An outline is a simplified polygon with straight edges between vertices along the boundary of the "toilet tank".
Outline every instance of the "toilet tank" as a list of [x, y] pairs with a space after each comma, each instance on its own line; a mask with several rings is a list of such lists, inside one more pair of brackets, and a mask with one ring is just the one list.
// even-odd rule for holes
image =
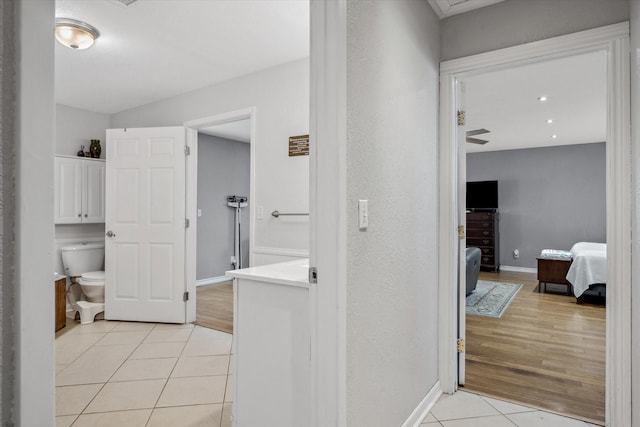
[[70, 277], [79, 276], [86, 272], [104, 270], [104, 243], [83, 243], [68, 246], [63, 246], [60, 248], [65, 274]]

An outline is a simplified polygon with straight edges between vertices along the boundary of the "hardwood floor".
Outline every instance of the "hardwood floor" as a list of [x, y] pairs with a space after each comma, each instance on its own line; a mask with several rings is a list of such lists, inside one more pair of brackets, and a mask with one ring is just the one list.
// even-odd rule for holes
[[565, 286], [557, 288], [559, 293], [538, 293], [536, 276], [532, 274], [504, 272], [494, 273], [481, 272], [480, 279], [524, 284], [522, 288], [500, 319], [470, 315], [466, 317], [466, 390], [472, 391], [604, 424], [605, 410], [605, 307], [601, 305], [576, 304], [574, 296], [562, 295]]
[[210, 285], [200, 286], [196, 287], [196, 324], [207, 328], [219, 330], [224, 332], [233, 333], [233, 290], [232, 281], [223, 283]]

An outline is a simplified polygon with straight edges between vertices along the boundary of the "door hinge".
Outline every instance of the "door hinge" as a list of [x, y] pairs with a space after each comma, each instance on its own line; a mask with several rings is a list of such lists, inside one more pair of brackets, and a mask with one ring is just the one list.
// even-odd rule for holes
[[184, 292], [183, 297], [183, 301], [186, 302], [189, 300], [189, 292]]
[[465, 351], [465, 340], [461, 338], [458, 338], [457, 341], [457, 352], [460, 353], [464, 353]]
[[189, 228], [190, 224], [190, 220], [189, 219], [185, 219], [185, 228]]
[[465, 238], [465, 226], [463, 225], [459, 225], [458, 228], [458, 238], [461, 240]]
[[308, 274], [309, 283], [317, 283], [317, 268], [315, 267], [309, 267], [309, 276]]
[[184, 151], [185, 155], [188, 156], [191, 154], [191, 151], [189, 146], [185, 146]]
[[465, 126], [465, 111], [457, 111], [457, 125], [460, 126]]

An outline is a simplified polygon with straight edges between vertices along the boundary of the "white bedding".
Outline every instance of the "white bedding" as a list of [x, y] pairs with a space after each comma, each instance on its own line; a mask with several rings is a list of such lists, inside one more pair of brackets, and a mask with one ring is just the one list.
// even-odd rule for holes
[[593, 284], [606, 284], [606, 277], [607, 265], [606, 260], [607, 254], [606, 244], [601, 243], [579, 242], [574, 245], [571, 249], [571, 253], [573, 253], [573, 261], [567, 274], [566, 278], [573, 286], [575, 296], [579, 297]]

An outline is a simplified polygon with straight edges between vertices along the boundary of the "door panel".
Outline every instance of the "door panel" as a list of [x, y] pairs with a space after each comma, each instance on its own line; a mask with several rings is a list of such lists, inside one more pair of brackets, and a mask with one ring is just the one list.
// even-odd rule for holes
[[185, 290], [185, 156], [184, 151], [186, 130], [181, 127], [166, 128], [113, 129], [107, 132], [107, 211], [106, 230], [114, 234], [106, 239], [106, 260], [105, 317], [109, 319], [183, 323], [185, 319], [185, 303], [182, 296]]

